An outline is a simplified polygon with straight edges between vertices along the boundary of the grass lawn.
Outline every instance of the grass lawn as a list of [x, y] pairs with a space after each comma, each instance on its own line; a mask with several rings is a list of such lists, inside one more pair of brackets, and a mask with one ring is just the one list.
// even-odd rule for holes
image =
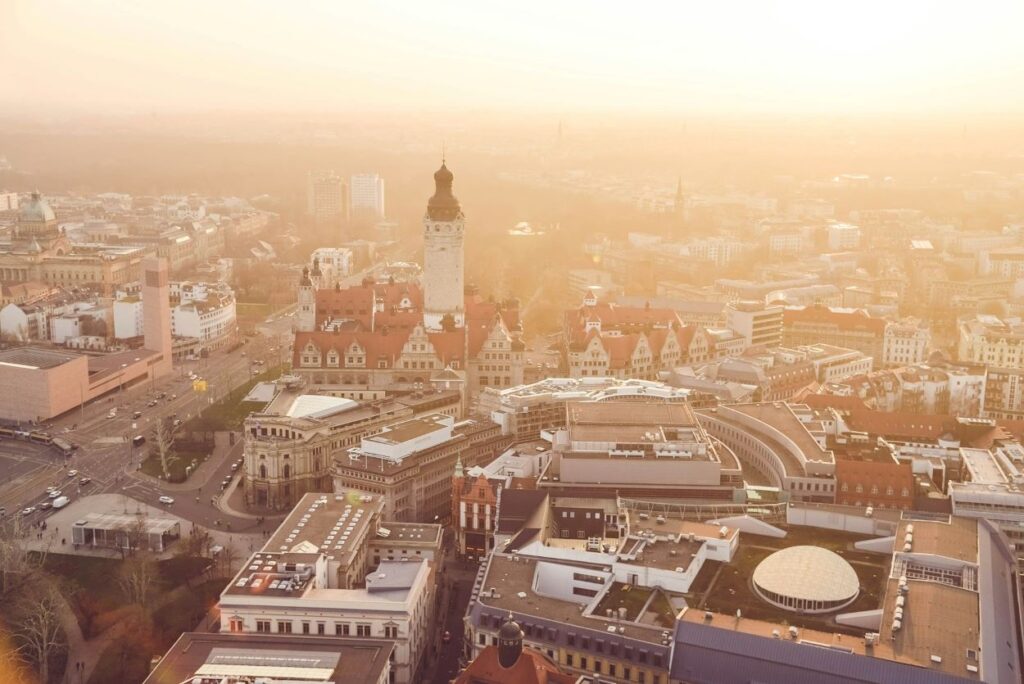
[[[211, 454], [207, 451], [181, 451], [175, 450], [174, 456], [177, 458], [167, 466], [170, 473], [169, 482], [183, 482], [190, 476], [186, 472], [186, 468], [195, 461], [196, 466], [204, 462]], [[141, 465], [142, 472], [154, 477], [163, 478], [163, 473], [158, 454], [154, 448]]]
[[625, 607], [627, 611], [627, 619], [631, 621], [636, 619], [652, 592], [651, 589], [618, 582], [614, 582], [594, 612], [602, 617], [606, 615], [606, 610], [610, 609], [617, 612], [618, 608]]
[[186, 434], [232, 430], [240, 429], [245, 418], [253, 411], [262, 408], [263, 404], [256, 402], [246, 402], [242, 400], [257, 383], [278, 379], [287, 367], [282, 365], [265, 370], [240, 387], [231, 392], [226, 398], [204, 410], [202, 416], [193, 418], [188, 421], [181, 427], [181, 431]]
[[666, 595], [661, 591], [657, 591], [654, 596], [644, 616], [653, 616], [653, 621], [658, 625], [667, 628], [672, 628], [675, 624], [675, 616], [676, 612], [672, 607]]
[[[774, 543], [771, 548], [756, 548], [752, 544], [761, 545], [765, 537], [748, 537], [746, 547], [742, 544], [732, 563], [724, 566], [713, 585], [703, 608], [723, 614], [734, 615], [739, 608], [744, 617], [781, 623], [800, 627], [833, 631], [860, 636], [865, 630], [835, 624], [831, 618], [834, 614], [819, 616], [797, 614], [775, 608], [758, 597], [751, 587], [751, 577], [758, 564], [776, 550]], [[861, 552], [857, 552], [858, 558], [854, 559], [848, 554], [843, 554], [851, 563], [859, 578], [861, 591], [857, 599], [851, 604], [837, 613], [871, 610], [879, 607], [889, 566], [889, 557], [878, 554], [865, 554], [871, 562], [865, 562], [859, 558]], [[771, 540], [775, 542], [783, 542], [778, 548], [799, 545], [781, 540]]]

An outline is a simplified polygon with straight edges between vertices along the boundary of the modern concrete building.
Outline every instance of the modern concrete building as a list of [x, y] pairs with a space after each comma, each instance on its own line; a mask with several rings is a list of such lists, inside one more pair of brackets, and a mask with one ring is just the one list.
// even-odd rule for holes
[[725, 313], [727, 328], [736, 332], [746, 340], [748, 346], [777, 346], [782, 344], [783, 306], [767, 306], [760, 302], [750, 301], [737, 301], [727, 305]]
[[350, 177], [350, 214], [353, 219], [365, 219], [375, 221], [381, 220], [386, 217], [385, 206], [384, 179], [377, 174], [357, 174]]
[[566, 426], [566, 403], [572, 401], [651, 401], [656, 400], [677, 403], [685, 402], [690, 395], [689, 391], [658, 382], [641, 380], [622, 380], [608, 376], [581, 378], [547, 378], [534, 383], [502, 389], [488, 388], [482, 391], [474, 408], [476, 415], [486, 416], [501, 426], [503, 434], [512, 435], [517, 442], [536, 439], [543, 431]]
[[310, 172], [307, 181], [307, 212], [314, 220], [315, 224], [339, 228], [348, 217], [348, 194], [343, 180], [332, 171], [330, 172]]
[[258, 553], [254, 554], [220, 596], [221, 633], [282, 635], [288, 640], [294, 635], [347, 637], [394, 642], [391, 681], [397, 684], [412, 684], [421, 681], [422, 658], [434, 641], [435, 579], [435, 554], [439, 553], [441, 533], [439, 525], [409, 525], [381, 521], [381, 503], [375, 497], [358, 492], [339, 494], [306, 494]]
[[143, 331], [145, 348], [155, 354], [152, 365], [152, 375], [158, 378], [172, 371], [172, 336], [170, 314], [168, 269], [166, 260], [158, 258], [149, 258], [143, 264]]
[[259, 681], [263, 684], [389, 684], [394, 643], [385, 639], [346, 638], [315, 636], [186, 632], [179, 637], [146, 678], [142, 684], [204, 684], [208, 682], [239, 684]]

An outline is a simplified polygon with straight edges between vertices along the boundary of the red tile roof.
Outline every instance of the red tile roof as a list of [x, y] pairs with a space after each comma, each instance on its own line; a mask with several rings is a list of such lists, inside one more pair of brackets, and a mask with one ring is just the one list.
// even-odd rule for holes
[[575, 676], [562, 673], [558, 666], [541, 653], [525, 646], [520, 656], [511, 668], [503, 668], [498, 659], [498, 647], [493, 645], [485, 648], [469, 666], [454, 680], [456, 684], [571, 684], [577, 680]]
[[838, 311], [828, 307], [815, 305], [802, 308], [786, 308], [783, 313], [783, 326], [792, 326], [804, 324], [830, 325], [846, 331], [863, 331], [884, 334], [886, 323], [884, 319], [871, 317], [867, 312], [861, 309], [850, 311]]

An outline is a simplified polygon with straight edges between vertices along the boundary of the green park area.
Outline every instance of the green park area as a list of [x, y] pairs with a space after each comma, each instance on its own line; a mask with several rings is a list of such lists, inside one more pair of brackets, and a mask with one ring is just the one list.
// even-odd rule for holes
[[[258, 383], [277, 379], [287, 368], [282, 365], [265, 370], [231, 392], [220, 401], [205, 408], [200, 415], [189, 418], [174, 432], [174, 439], [167, 462], [168, 480], [172, 482], [184, 482], [195, 469], [208, 458], [213, 449], [215, 432], [240, 430], [246, 416], [262, 407], [262, 403], [243, 400]], [[155, 440], [147, 437], [147, 455], [141, 463], [141, 471], [156, 478], [164, 478], [163, 466]]]

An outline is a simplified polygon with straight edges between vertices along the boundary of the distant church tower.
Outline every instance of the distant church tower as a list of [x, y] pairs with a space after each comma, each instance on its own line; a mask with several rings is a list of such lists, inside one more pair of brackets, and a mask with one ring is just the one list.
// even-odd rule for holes
[[424, 324], [429, 329], [442, 330], [442, 319], [449, 316], [456, 327], [462, 327], [464, 322], [464, 218], [458, 200], [452, 193], [453, 175], [443, 162], [441, 168], [434, 174], [435, 192], [428, 202], [424, 223], [424, 256], [423, 279], [424, 303]]
[[296, 325], [298, 331], [307, 332], [311, 332], [315, 330], [315, 308], [316, 288], [311, 278], [309, 269], [306, 266], [303, 270], [298, 290], [297, 314]]

